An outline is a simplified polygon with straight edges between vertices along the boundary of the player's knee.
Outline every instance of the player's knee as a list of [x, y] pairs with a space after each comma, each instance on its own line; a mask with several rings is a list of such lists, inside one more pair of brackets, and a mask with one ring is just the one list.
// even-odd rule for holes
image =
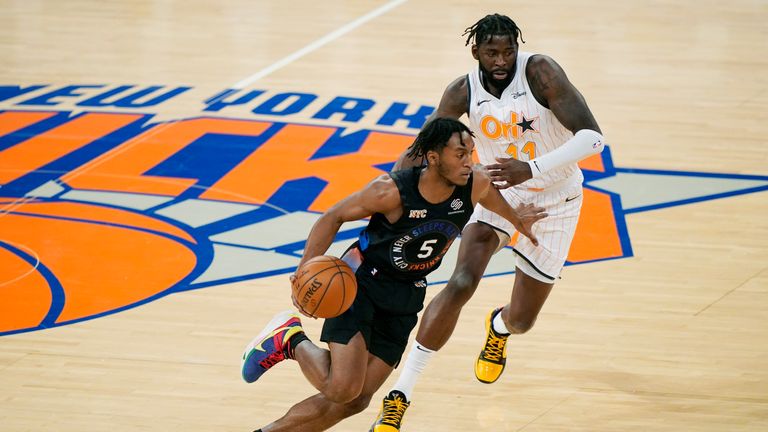
[[351, 382], [349, 383], [341, 383], [335, 384], [332, 382], [324, 389], [323, 393], [325, 397], [333, 402], [341, 404], [347, 404], [353, 401], [359, 397], [361, 392], [361, 386], [356, 383]]
[[372, 398], [372, 394], [360, 394], [358, 397], [344, 405], [344, 412], [347, 417], [358, 414], [366, 409], [370, 404]]
[[479, 277], [469, 272], [458, 270], [452, 276], [445, 288], [446, 293], [449, 295], [451, 301], [462, 304], [466, 303], [473, 295], [479, 283]]

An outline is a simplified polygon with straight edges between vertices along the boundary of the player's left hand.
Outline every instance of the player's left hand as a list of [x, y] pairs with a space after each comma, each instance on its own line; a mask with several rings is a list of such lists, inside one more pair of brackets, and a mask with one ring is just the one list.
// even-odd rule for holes
[[520, 204], [515, 210], [519, 219], [517, 224], [514, 224], [515, 228], [523, 235], [529, 238], [534, 245], [538, 247], [538, 241], [532, 231], [532, 227], [534, 223], [548, 216], [544, 208], [535, 206], [532, 204]]
[[502, 158], [496, 157], [498, 163], [494, 164], [486, 165], [486, 168], [494, 185], [498, 189], [505, 189], [514, 186], [532, 178], [531, 170], [528, 163], [512, 158]]

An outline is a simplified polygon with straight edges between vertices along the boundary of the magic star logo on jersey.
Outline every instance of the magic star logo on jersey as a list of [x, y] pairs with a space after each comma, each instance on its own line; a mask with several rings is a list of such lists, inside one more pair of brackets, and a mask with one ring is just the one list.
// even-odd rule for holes
[[526, 133], [538, 133], [538, 117], [528, 117], [523, 113], [518, 113], [510, 110], [509, 119], [499, 119], [492, 115], [486, 115], [481, 118], [480, 123], [480, 133], [491, 140], [504, 139], [508, 141], [512, 141], [520, 139]]
[[[309, 93], [230, 89], [201, 97], [190, 87], [89, 85], [54, 85], [0, 86], [0, 301], [0, 335], [56, 327], [125, 310], [179, 292], [293, 272], [300, 259], [307, 235], [321, 212], [391, 168], [398, 156], [411, 142], [433, 108], [401, 102], [386, 102], [346, 96], [323, 97]], [[715, 198], [768, 190], [768, 177], [709, 173], [694, 173], [614, 168], [608, 146], [604, 152], [579, 164], [586, 175], [581, 219], [568, 256], [568, 265], [632, 256], [632, 250], [624, 215]], [[395, 252], [401, 265], [433, 265], [420, 259], [456, 252], [448, 240], [458, 233], [441, 226], [426, 224], [409, 233]], [[485, 122], [491, 135], [534, 133], [538, 121], [513, 113], [509, 119]], [[328, 253], [339, 256], [358, 236], [366, 221], [345, 223]], [[515, 270], [513, 252], [508, 247], [493, 257], [486, 274], [507, 274]], [[160, 118], [147, 110], [165, 111], [199, 105], [196, 115]], [[443, 266], [430, 276], [432, 282], [447, 281], [452, 266]], [[528, 157], [522, 147], [518, 157]], [[648, 195], [648, 189], [664, 192]]]

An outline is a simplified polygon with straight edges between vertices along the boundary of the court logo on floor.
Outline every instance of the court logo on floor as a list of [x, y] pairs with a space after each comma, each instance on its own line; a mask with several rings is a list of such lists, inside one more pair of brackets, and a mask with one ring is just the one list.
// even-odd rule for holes
[[[398, 155], [407, 147], [433, 108], [408, 103], [258, 90], [227, 90], [210, 97], [195, 97], [194, 89], [104, 85], [48, 86], [0, 86], [0, 319], [0, 335], [64, 325], [134, 307], [172, 293], [292, 272], [299, 260], [312, 224], [333, 204], [391, 168]], [[568, 261], [569, 265], [632, 256], [631, 244], [624, 218], [626, 214], [768, 189], [768, 177], [615, 168], [608, 148], [602, 154], [581, 162], [586, 177], [583, 213]], [[338, 254], [355, 239], [365, 222], [345, 224], [329, 253]], [[489, 266], [490, 275], [512, 272], [514, 263], [502, 251]], [[197, 115], [157, 118], [172, 106], [189, 106], [196, 102], [200, 106]], [[280, 295], [289, 295], [287, 276], [283, 287], [275, 286]], [[440, 269], [439, 280], [451, 269]]]

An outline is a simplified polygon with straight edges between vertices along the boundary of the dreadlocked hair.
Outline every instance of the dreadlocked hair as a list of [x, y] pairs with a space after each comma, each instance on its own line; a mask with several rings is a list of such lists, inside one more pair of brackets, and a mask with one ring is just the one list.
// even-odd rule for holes
[[503, 36], [507, 34], [512, 42], [516, 42], [519, 37], [522, 42], [525, 43], [522, 37], [522, 32], [513, 20], [504, 15], [497, 14], [487, 15], [465, 30], [462, 36], [467, 35], [465, 46], [473, 42], [478, 45], [488, 41], [494, 36], [499, 35]]
[[466, 132], [474, 137], [472, 131], [463, 123], [457, 120], [449, 118], [435, 118], [428, 123], [420, 132], [413, 143], [409, 148], [407, 156], [413, 159], [426, 156], [427, 152], [432, 151], [439, 152], [444, 148], [451, 137], [455, 133], [459, 133]]

